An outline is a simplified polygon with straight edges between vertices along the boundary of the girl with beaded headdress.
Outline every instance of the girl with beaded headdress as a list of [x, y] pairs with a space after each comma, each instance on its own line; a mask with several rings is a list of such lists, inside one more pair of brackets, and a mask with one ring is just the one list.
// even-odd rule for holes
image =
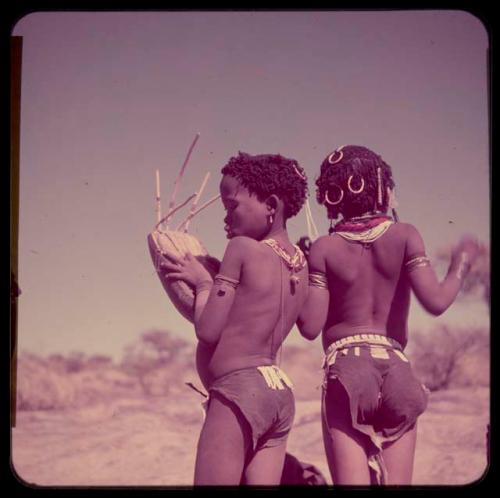
[[308, 291], [308, 272], [306, 260], [301, 250], [290, 242], [286, 227], [287, 220], [299, 212], [306, 198], [307, 180], [303, 170], [296, 161], [279, 155], [252, 155], [241, 152], [223, 167], [220, 188], [222, 202], [227, 213], [224, 222], [229, 241], [218, 273], [213, 280], [205, 268], [192, 257], [183, 260], [173, 257], [171, 263], [163, 263], [170, 279], [182, 279], [196, 289], [194, 324], [198, 341], [197, 366], [200, 377], [209, 393], [206, 416], [198, 444], [194, 479], [195, 485], [220, 484], [280, 484], [285, 456], [287, 438], [293, 422], [295, 407], [291, 381], [280, 367], [281, 345], [295, 323]]
[[426, 409], [427, 391], [414, 376], [404, 352], [408, 337], [407, 322], [412, 291], [426, 310], [435, 315], [443, 313], [453, 302], [472, 263], [477, 256], [478, 243], [470, 237], [464, 237], [454, 249], [447, 276], [439, 282], [426, 254], [423, 241], [417, 229], [410, 224], [398, 222], [395, 210], [394, 183], [390, 166], [377, 154], [363, 146], [348, 145], [337, 148], [324, 159], [319, 177], [316, 182], [318, 203], [325, 205], [331, 224], [329, 235], [320, 237], [311, 245], [308, 259], [310, 274], [310, 293], [298, 321], [300, 333], [311, 341], [321, 333], [325, 354], [322, 399], [322, 422], [325, 451], [334, 484], [410, 484], [415, 446], [417, 417]]

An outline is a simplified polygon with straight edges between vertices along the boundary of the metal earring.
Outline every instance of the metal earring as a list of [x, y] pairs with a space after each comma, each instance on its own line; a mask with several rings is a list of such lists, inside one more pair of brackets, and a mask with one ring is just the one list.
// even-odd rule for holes
[[331, 205], [336, 205], [340, 203], [342, 201], [344, 193], [342, 189], [337, 185], [333, 185], [335, 186], [339, 189], [340, 193], [340, 194], [339, 198], [335, 201], [331, 201], [328, 196], [328, 191], [325, 191], [325, 197], [324, 202], [325, 202]]
[[[342, 150], [345, 145], [343, 145], [337, 149], [331, 154], [328, 157], [328, 162], [333, 165], [341, 161], [343, 157], [343, 153]], [[336, 154], [339, 154], [339, 157], [335, 159], [334, 158]]]
[[354, 175], [350, 175], [348, 179], [347, 185], [349, 190], [354, 194], [358, 194], [362, 192], [364, 189], [365, 183], [363, 177], [360, 175], [361, 182], [360, 187], [356, 190], [352, 188], [351, 183], [352, 180]]
[[269, 217], [269, 222], [272, 226], [274, 219], [273, 221], [273, 216], [272, 213]]

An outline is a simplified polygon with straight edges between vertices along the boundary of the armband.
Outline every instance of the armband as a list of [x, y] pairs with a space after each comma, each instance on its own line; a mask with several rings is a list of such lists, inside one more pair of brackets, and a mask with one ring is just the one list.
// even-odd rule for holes
[[405, 266], [408, 272], [409, 273], [417, 269], [418, 268], [423, 267], [430, 266], [430, 259], [426, 256], [420, 256], [412, 258], [405, 263]]
[[239, 284], [239, 280], [228, 277], [221, 274], [217, 274], [214, 279], [214, 284], [217, 285], [224, 286], [222, 285], [228, 286], [234, 289], [236, 289]]
[[321, 272], [310, 272], [309, 275], [309, 286], [328, 290], [328, 282], [325, 274]]

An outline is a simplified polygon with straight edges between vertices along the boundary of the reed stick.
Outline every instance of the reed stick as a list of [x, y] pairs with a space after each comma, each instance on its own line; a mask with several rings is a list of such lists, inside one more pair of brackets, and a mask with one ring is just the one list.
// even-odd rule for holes
[[156, 169], [156, 207], [157, 223], [160, 223], [162, 217], [161, 214], [161, 208], [160, 187], [160, 176], [159, 171], [160, 170]]
[[[194, 211], [190, 217], [191, 219], [211, 204], [221, 197], [220, 193], [206, 202], [195, 211]], [[176, 228], [178, 229], [177, 230], [181, 227], [180, 226]]]
[[306, 199], [306, 203], [305, 207], [306, 213], [306, 217], [308, 229], [308, 234], [311, 240], [312, 241], [313, 241], [318, 238], [319, 234], [318, 230], [313, 218], [311, 209], [309, 201], [309, 199]]
[[[189, 149], [186, 157], [177, 177], [175, 181], [174, 188], [169, 204], [169, 210], [174, 209], [176, 196], [186, 167], [193, 149], [200, 135], [201, 134], [197, 133]], [[166, 223], [167, 229], [171, 217], [167, 217]]]
[[191, 220], [195, 211], [196, 207], [203, 192], [210, 176], [210, 172], [207, 172], [204, 178], [195, 198], [192, 204], [189, 212], [187, 217], [179, 226], [178, 231], [182, 227], [184, 232], [187, 232]]
[[192, 194], [181, 204], [172, 209], [170, 209], [166, 215], [156, 224], [155, 229], [168, 218], [172, 217], [172, 215], [187, 204], [196, 196], [196, 192]]

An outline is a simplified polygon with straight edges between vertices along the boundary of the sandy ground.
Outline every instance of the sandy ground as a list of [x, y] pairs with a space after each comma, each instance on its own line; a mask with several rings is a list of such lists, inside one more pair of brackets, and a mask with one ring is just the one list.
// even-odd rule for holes
[[[21, 480], [41, 486], [73, 485], [94, 486], [167, 486], [190, 485], [192, 481], [196, 444], [202, 421], [201, 396], [187, 389], [178, 395], [149, 397], [135, 395], [128, 398], [121, 397], [96, 403], [81, 409], [24, 411], [19, 412], [16, 426], [12, 431], [12, 464]], [[486, 470], [486, 427], [489, 422], [489, 387], [455, 389], [432, 393], [427, 411], [420, 418], [414, 470], [414, 484], [466, 484], [479, 479]], [[331, 484], [323, 449], [318, 400], [298, 400], [295, 424], [289, 440], [288, 450], [301, 460], [316, 465]]]

